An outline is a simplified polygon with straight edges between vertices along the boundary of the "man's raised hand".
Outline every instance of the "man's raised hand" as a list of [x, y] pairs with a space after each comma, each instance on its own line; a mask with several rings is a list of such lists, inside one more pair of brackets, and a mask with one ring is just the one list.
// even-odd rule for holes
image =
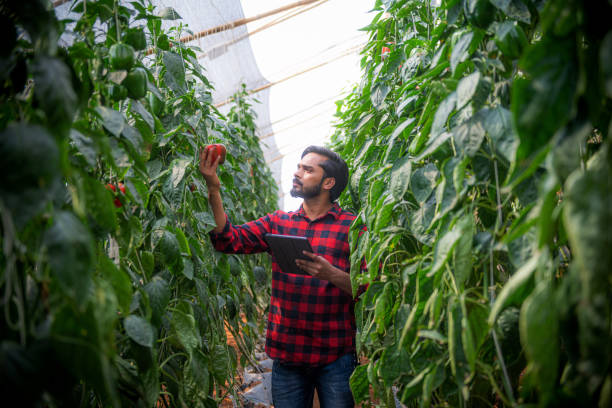
[[221, 159], [221, 155], [217, 155], [216, 160], [212, 161], [214, 155], [205, 148], [201, 148], [199, 154], [199, 170], [204, 178], [208, 188], [209, 192], [213, 189], [220, 190], [220, 181], [217, 175], [216, 171], [218, 166]]

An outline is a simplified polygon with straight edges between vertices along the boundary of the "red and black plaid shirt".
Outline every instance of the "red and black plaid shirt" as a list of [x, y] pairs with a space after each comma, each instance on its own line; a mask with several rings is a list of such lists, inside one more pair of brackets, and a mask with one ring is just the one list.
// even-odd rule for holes
[[[343, 355], [355, 351], [355, 322], [352, 297], [328, 281], [320, 280], [311, 276], [283, 273], [272, 255], [272, 290], [267, 329], [266, 352], [272, 358], [291, 364], [322, 365], [330, 363]], [[302, 206], [298, 212], [277, 211], [254, 221], [241, 225], [232, 225], [228, 220], [223, 232], [210, 234], [214, 247], [221, 252], [245, 254], [270, 251], [263, 235], [269, 233], [307, 237], [315, 253], [324, 257], [334, 266], [349, 273], [350, 263], [348, 235], [350, 226], [356, 216], [334, 204], [328, 213], [318, 219], [312, 221], [308, 219]]]

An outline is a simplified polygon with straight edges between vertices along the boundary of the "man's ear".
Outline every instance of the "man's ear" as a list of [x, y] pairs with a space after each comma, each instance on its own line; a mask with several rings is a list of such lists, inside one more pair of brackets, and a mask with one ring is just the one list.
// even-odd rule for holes
[[327, 190], [331, 190], [335, 185], [336, 181], [334, 177], [326, 177], [323, 183], [323, 188]]

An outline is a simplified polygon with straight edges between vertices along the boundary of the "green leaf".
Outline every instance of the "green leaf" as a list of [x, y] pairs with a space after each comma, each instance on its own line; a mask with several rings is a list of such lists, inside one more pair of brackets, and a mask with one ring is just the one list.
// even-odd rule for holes
[[410, 220], [410, 229], [415, 238], [422, 243], [428, 246], [433, 246], [434, 240], [433, 234], [429, 233], [428, 230], [431, 223], [434, 218], [436, 211], [436, 204], [435, 197], [432, 196], [425, 202], [421, 204], [419, 208], [415, 211], [413, 213]]
[[451, 53], [450, 63], [451, 67], [451, 71], [454, 73], [459, 63], [463, 62], [469, 57], [470, 53], [470, 47], [472, 42], [474, 38], [474, 33], [470, 31], [465, 31], [460, 37], [457, 41]]
[[151, 319], [153, 324], [160, 326], [162, 317], [170, 300], [171, 294], [169, 285], [165, 280], [157, 276], [145, 285], [144, 289], [148, 296], [150, 306], [152, 311], [152, 315]]
[[612, 200], [612, 191], [610, 187], [612, 171], [609, 162], [610, 158], [606, 151], [609, 146], [603, 145], [602, 149], [590, 164], [586, 171], [578, 168], [568, 179], [564, 190], [565, 194], [566, 207], [562, 217], [572, 249], [572, 255], [580, 272], [582, 282], [585, 287], [585, 293], [595, 294], [602, 291], [604, 287], [609, 287], [609, 267], [612, 263], [612, 238], [609, 227], [612, 223], [612, 212], [610, 204]]
[[424, 379], [431, 369], [432, 365], [431, 365], [426, 368], [419, 371], [417, 375], [411, 378], [409, 382], [405, 386], [404, 390], [401, 397], [401, 402], [405, 404], [409, 404], [411, 400], [412, 400], [418, 396], [420, 391], [422, 393]]
[[356, 367], [350, 378], [349, 382], [354, 399], [356, 404], [366, 400], [369, 398], [369, 383], [367, 373], [367, 365], [361, 365]]
[[[445, 162], [442, 169], [442, 179], [436, 190], [436, 198], [437, 206], [434, 221], [440, 219], [456, 206], [464, 190], [457, 191], [457, 184], [462, 184], [457, 182], [462, 181], [461, 177], [463, 177], [466, 161], [462, 160], [458, 157], [453, 157]], [[456, 175], [458, 175], [460, 179], [457, 179]]]
[[212, 230], [216, 227], [216, 222], [212, 214], [208, 212], [197, 212], [192, 214], [197, 223], [196, 225], [199, 231], [203, 233], [207, 233]]
[[461, 231], [458, 227], [446, 232], [436, 243], [434, 250], [434, 262], [428, 275], [429, 276], [433, 276], [445, 265], [450, 257], [453, 250], [461, 237]]
[[155, 126], [153, 117], [138, 100], [131, 100], [130, 108], [131, 112], [139, 117], [153, 130], [155, 129]]
[[373, 87], [370, 96], [371, 101], [374, 107], [378, 110], [380, 109], [386, 97], [389, 93], [391, 89], [386, 83], [376, 83]]
[[97, 180], [87, 177], [82, 181], [87, 207], [87, 214], [93, 223], [106, 232], [112, 232], [116, 230], [118, 225], [115, 207], [113, 203], [112, 194], [108, 189]]
[[[358, 132], [363, 128], [368, 129], [374, 124], [369, 122], [376, 116], [372, 113], [369, 114], [366, 114], [360, 121], [353, 131]], [[365, 126], [368, 125], [369, 123], [369, 126]]]
[[389, 188], [393, 197], [397, 201], [401, 201], [405, 194], [410, 183], [410, 179], [412, 162], [412, 159], [408, 154], [394, 163], [391, 171]]
[[538, 256], [531, 258], [531, 259], [517, 271], [513, 274], [503, 287], [492, 308], [489, 318], [489, 324], [492, 326], [495, 322], [499, 314], [506, 308], [514, 305], [518, 307], [533, 289], [533, 278], [538, 262]]
[[[404, 114], [404, 110], [411, 110], [414, 102], [418, 100], [418, 97], [414, 95], [407, 97], [401, 101], [398, 105], [396, 109], [396, 115], [401, 116], [403, 112]], [[410, 118], [406, 119], [409, 120]]]
[[542, 281], [525, 301], [522, 306], [519, 320], [521, 343], [524, 347], [528, 362], [528, 372], [535, 377], [541, 392], [541, 402], [549, 401], [556, 388], [559, 363], [559, 320], [556, 314], [555, 299], [552, 285], [548, 282]]
[[586, 171], [578, 169], [567, 179], [564, 197], [566, 207], [563, 214], [563, 220], [573, 257], [570, 273], [578, 275], [581, 288], [581, 298], [577, 307], [577, 318], [579, 327], [578, 340], [581, 352], [581, 364], [589, 367], [587, 377], [592, 381], [601, 381], [608, 371], [610, 358], [601, 354], [601, 347], [610, 342], [610, 316], [611, 310], [609, 301], [611, 290], [610, 270], [609, 266], [612, 262], [612, 235], [610, 231], [612, 220], [612, 191], [611, 187], [612, 171], [610, 164], [610, 145], [606, 142], [588, 163]]
[[[374, 225], [374, 232], [379, 233], [386, 231], [386, 229], [389, 225], [393, 217], [393, 211], [396, 206], [396, 202], [389, 196], [386, 196], [384, 200], [381, 203], [379, 210], [377, 206], [376, 213], [377, 213]], [[384, 241], [388, 243], [390, 239], [393, 239], [393, 235], [387, 235], [387, 239], [388, 240]]]
[[185, 172], [190, 163], [190, 160], [184, 159], [177, 159], [172, 163], [171, 178], [172, 188], [176, 188], [183, 179], [185, 174]]
[[580, 167], [582, 162], [581, 157], [583, 149], [584, 141], [593, 134], [593, 128], [590, 122], [579, 120], [573, 120], [556, 134], [554, 142], [555, 147], [551, 152], [551, 163], [555, 174], [558, 180], [562, 182], [566, 180], [572, 172]]
[[182, 230], [178, 228], [174, 229], [175, 236], [176, 236], [179, 243], [180, 249], [182, 253], [188, 256], [191, 256], [191, 252], [187, 238]]
[[425, 148], [417, 157], [413, 159], [416, 162], [420, 161], [426, 158], [435, 152], [452, 137], [452, 134], [448, 132], [445, 132], [429, 139], [427, 144]]
[[445, 369], [442, 363], [435, 365], [430, 365], [431, 368], [425, 377], [423, 381], [423, 389], [421, 397], [422, 398], [423, 406], [430, 406], [431, 402], [431, 398], [432, 392], [442, 385], [446, 378]]
[[382, 378], [386, 386], [390, 388], [401, 375], [406, 373], [410, 364], [410, 358], [407, 352], [404, 348], [394, 344], [393, 346], [385, 349], [382, 353], [378, 367], [379, 374]]
[[126, 191], [128, 196], [130, 196], [139, 206], [143, 207], [147, 207], [149, 199], [149, 191], [148, 187], [140, 178], [134, 177], [126, 178], [125, 182], [127, 189]]
[[143, 318], [139, 316], [133, 315], [128, 315], [124, 320], [123, 325], [125, 329], [127, 334], [133, 341], [142, 346], [147, 347], [152, 347], [154, 340], [154, 332], [153, 328], [150, 323]]
[[447, 309], [448, 327], [448, 343], [449, 355], [451, 366], [451, 370], [458, 385], [462, 388], [467, 374], [468, 363], [464, 351], [464, 347], [462, 337], [462, 324], [463, 314], [460, 302], [455, 297], [449, 300]]
[[143, 147], [144, 143], [142, 136], [138, 130], [131, 126], [126, 124], [121, 131], [121, 135], [123, 136], [123, 140], [127, 142], [129, 146], [128, 151], [132, 159], [139, 162], [144, 151]]
[[453, 267], [456, 283], [459, 289], [463, 290], [465, 284], [471, 276], [472, 270], [472, 247], [474, 231], [474, 226], [473, 217], [470, 213], [460, 218], [456, 225], [459, 232], [460, 236], [453, 254]]
[[193, 262], [189, 259], [187, 258], [183, 260], [183, 267], [182, 271], [181, 271], [184, 276], [190, 280], [192, 280], [194, 276], [194, 267]]
[[143, 228], [140, 220], [137, 216], [133, 215], [126, 220], [124, 218], [121, 222], [117, 239], [121, 255], [126, 257], [131, 255], [136, 248], [140, 247], [144, 238], [143, 233]]
[[513, 129], [511, 120], [512, 120], [510, 111], [500, 106], [491, 109], [485, 108], [476, 115], [483, 118], [482, 123], [486, 131], [491, 138], [493, 145], [497, 152], [509, 162], [514, 160], [516, 149], [518, 145], [518, 138]]
[[528, 42], [525, 34], [521, 27], [516, 22], [506, 21], [496, 27], [494, 40], [498, 48], [506, 57], [514, 59], [519, 58]]
[[471, 118], [470, 120], [453, 129], [452, 133], [455, 145], [459, 151], [469, 157], [473, 157], [480, 148], [485, 136], [485, 131], [480, 121]]
[[492, 4], [502, 11], [510, 18], [527, 24], [531, 24], [531, 15], [527, 6], [522, 0], [489, 0]]
[[186, 386], [188, 390], [188, 395], [192, 400], [204, 399], [207, 397], [210, 391], [210, 379], [209, 372], [207, 368], [209, 362], [200, 350], [198, 350], [192, 354], [191, 359], [187, 365], [185, 366], [184, 375], [188, 380]]
[[481, 79], [481, 75], [479, 71], [476, 71], [463, 78], [459, 81], [456, 91], [457, 97], [457, 109], [460, 109], [470, 102], [474, 95]]
[[566, 123], [573, 108], [575, 94], [578, 83], [577, 57], [575, 53], [576, 46], [574, 35], [561, 39], [552, 39], [547, 36], [527, 49], [520, 60], [519, 65], [526, 73], [526, 78], [518, 78], [514, 81], [511, 107], [520, 141], [517, 153], [517, 160], [526, 159], [546, 145], [557, 130]]
[[62, 372], [79, 378], [87, 378], [91, 388], [108, 400], [111, 405], [118, 405], [117, 392], [113, 386], [114, 377], [110, 359], [113, 355], [112, 330], [106, 325], [115, 323], [108, 318], [109, 314], [116, 318], [116, 305], [113, 301], [112, 291], [105, 288], [96, 288], [95, 295], [96, 302], [95, 306], [90, 302], [84, 310], [77, 312], [74, 307], [66, 303], [54, 310], [50, 320], [49, 335], [47, 341], [51, 340], [52, 350], [41, 349], [41, 343], [37, 342], [30, 352], [32, 357], [41, 352], [53, 354], [52, 362], [61, 362], [63, 367]]
[[417, 334], [417, 336], [421, 338], [433, 340], [442, 343], [446, 343], [448, 339], [447, 338], [446, 336], [435, 330], [419, 330]]
[[471, 371], [475, 373], [476, 367], [476, 362], [480, 348], [483, 344], [486, 337], [489, 331], [489, 327], [487, 321], [488, 314], [488, 309], [484, 304], [464, 301], [462, 297], [462, 310], [463, 314], [462, 323], [462, 339], [464, 346], [464, 351], [469, 363]]
[[169, 268], [172, 272], [177, 273], [182, 272], [183, 264], [180, 250], [180, 246], [175, 235], [169, 231], [163, 230], [160, 238], [155, 247], [156, 263], [157, 261], [157, 257], [162, 265]]
[[92, 168], [96, 166], [96, 164], [98, 153], [97, 146], [92, 138], [87, 137], [80, 132], [74, 129], [70, 130], [70, 139], [74, 144], [78, 151], [83, 157], [89, 166]]
[[57, 58], [45, 56], [37, 56], [33, 61], [32, 66], [32, 70], [34, 77], [34, 96], [48, 117], [49, 125], [54, 128], [59, 128], [63, 130], [69, 129], [74, 117], [78, 104], [77, 96], [73, 88], [72, 75], [69, 69], [62, 61]]
[[411, 191], [418, 203], [423, 203], [428, 199], [436, 184], [440, 173], [434, 163], [429, 163], [426, 165], [418, 169], [412, 173], [410, 184]]
[[186, 92], [185, 71], [184, 62], [180, 55], [170, 51], [165, 51], [162, 58], [166, 71], [163, 77], [166, 84], [175, 94], [181, 95]]
[[52, 188], [59, 182], [60, 168], [60, 152], [54, 139], [43, 127], [13, 123], [0, 133], [0, 170], [0, 196], [4, 207], [8, 208], [19, 229], [24, 226], [29, 219], [40, 212], [51, 198]]
[[374, 318], [377, 324], [377, 330], [379, 334], [383, 333], [391, 320], [393, 316], [391, 312], [395, 302], [395, 290], [393, 282], [387, 282], [382, 292], [378, 297], [375, 304], [374, 314]]
[[473, 335], [471, 327], [467, 318], [467, 312], [464, 308], [461, 320], [461, 336], [463, 347], [464, 354], [470, 369], [470, 371], [475, 372], [475, 365], [477, 357], [477, 349], [474, 343]]
[[201, 338], [196, 326], [196, 322], [190, 305], [186, 307], [187, 303], [183, 303], [187, 312], [183, 311], [177, 309], [173, 311], [171, 323], [173, 330], [179, 341], [185, 349], [190, 355], [201, 345]]
[[407, 119], [397, 126], [393, 132], [390, 139], [393, 140], [395, 139], [403, 133], [406, 128], [414, 123], [416, 119], [414, 118], [407, 118]]
[[126, 314], [129, 313], [129, 309], [132, 297], [132, 287], [130, 278], [126, 273], [122, 271], [105, 255], [100, 254], [98, 257], [98, 264], [97, 269], [107, 280], [111, 284], [119, 305], [121, 312]]
[[105, 129], [118, 138], [119, 138], [122, 133], [124, 129], [127, 125], [123, 114], [113, 109], [102, 106], [95, 107], [97, 112], [103, 120], [102, 126], [103, 125]]
[[457, 105], [457, 92], [452, 92], [441, 102], [434, 116], [431, 129], [431, 137], [436, 137], [442, 133], [446, 130], [446, 123], [450, 115]]
[[72, 213], [66, 212], [55, 213], [53, 225], [45, 232], [43, 241], [47, 251], [49, 265], [63, 291], [80, 305], [84, 304], [88, 296], [91, 287], [95, 255], [93, 245], [93, 240], [90, 234], [80, 221]]
[[218, 344], [212, 348], [212, 352], [210, 356], [210, 369], [218, 382], [223, 383], [226, 379], [228, 375], [231, 368], [230, 360], [226, 346]]
[[[351, 236], [353, 238], [350, 243], [352, 248], [350, 258], [351, 264], [350, 275], [353, 298], [356, 296], [359, 289], [359, 282], [362, 277], [361, 265], [369, 243], [368, 239], [370, 232], [365, 230], [360, 236], [359, 234], [360, 230], [356, 228]], [[357, 243], [355, 249], [355, 238], [357, 236]]]

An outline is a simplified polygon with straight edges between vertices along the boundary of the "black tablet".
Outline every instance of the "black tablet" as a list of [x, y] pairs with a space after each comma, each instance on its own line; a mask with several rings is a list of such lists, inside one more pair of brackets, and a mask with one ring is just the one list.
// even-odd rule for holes
[[312, 260], [301, 252], [304, 250], [313, 253], [312, 247], [306, 237], [272, 234], [268, 233], [264, 237], [265, 240], [269, 245], [274, 256], [282, 271], [288, 273], [306, 275], [310, 276], [309, 274], [298, 267], [295, 262], [296, 259]]

